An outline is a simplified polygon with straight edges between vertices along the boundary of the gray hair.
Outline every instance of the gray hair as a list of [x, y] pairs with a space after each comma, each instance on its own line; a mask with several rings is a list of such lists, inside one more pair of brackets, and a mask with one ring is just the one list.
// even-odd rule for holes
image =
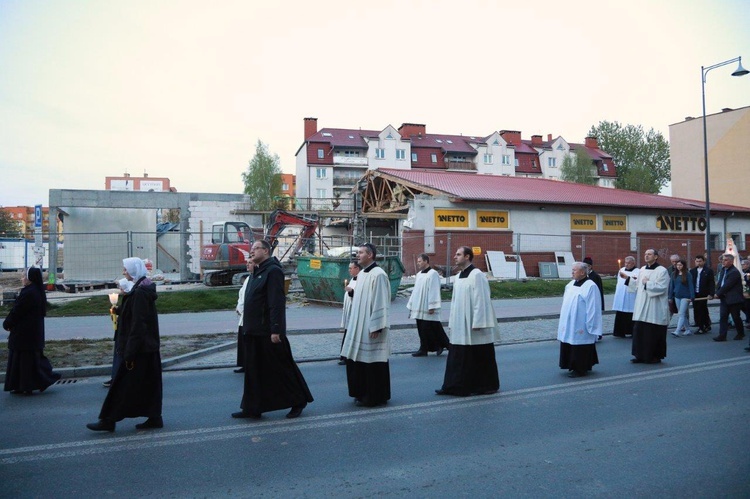
[[572, 267], [575, 271], [576, 267], [580, 268], [584, 270], [586, 274], [588, 274], [590, 269], [589, 265], [583, 262], [574, 262], [572, 266]]
[[625, 262], [631, 261], [635, 262], [635, 257], [631, 256], [626, 256], [624, 259]]

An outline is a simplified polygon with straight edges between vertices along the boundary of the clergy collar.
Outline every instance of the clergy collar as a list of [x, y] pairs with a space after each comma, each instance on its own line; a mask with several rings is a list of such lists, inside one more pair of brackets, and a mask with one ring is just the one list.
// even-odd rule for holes
[[652, 270], [658, 268], [660, 265], [658, 261], [656, 262], [654, 262], [654, 264], [645, 266], [645, 269], [650, 270]]
[[419, 272], [424, 273], [430, 272], [428, 271], [432, 269], [431, 268], [429, 265], [428, 267], [421, 271]]
[[582, 286], [582, 285], [585, 281], [589, 280], [588, 276], [586, 276], [582, 279], [574, 282], [574, 286], [578, 287]]
[[356, 281], [357, 280], [357, 276], [353, 276], [351, 279], [352, 281]]
[[362, 270], [362, 272], [368, 273], [371, 270], [376, 267], [378, 266], [374, 260], [368, 267]]
[[459, 273], [459, 278], [465, 278], [476, 268], [471, 264], [468, 266]]

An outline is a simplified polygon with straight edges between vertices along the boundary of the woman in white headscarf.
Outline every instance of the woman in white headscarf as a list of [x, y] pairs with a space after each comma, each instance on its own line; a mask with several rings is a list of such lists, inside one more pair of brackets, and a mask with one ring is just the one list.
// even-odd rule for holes
[[116, 422], [129, 417], [148, 417], [146, 421], [136, 425], [137, 429], [163, 428], [162, 411], [162, 380], [158, 318], [155, 304], [157, 297], [155, 284], [147, 277], [147, 270], [142, 260], [138, 258], [125, 258], [123, 262], [123, 276], [134, 283], [131, 291], [123, 297], [123, 303], [118, 309], [118, 329], [116, 348], [123, 360], [113, 379], [100, 413], [98, 422], [86, 424], [88, 428], [94, 431], [114, 431]]

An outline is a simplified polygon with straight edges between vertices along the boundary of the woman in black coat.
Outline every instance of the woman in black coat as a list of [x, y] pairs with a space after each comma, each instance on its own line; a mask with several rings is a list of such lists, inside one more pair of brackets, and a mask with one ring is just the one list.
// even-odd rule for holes
[[46, 314], [47, 301], [42, 280], [42, 273], [39, 268], [31, 267], [25, 271], [22, 279], [23, 287], [18, 296], [12, 309], [3, 323], [3, 328], [10, 332], [8, 340], [8, 359], [4, 390], [16, 394], [31, 394], [33, 390], [43, 391], [60, 379], [61, 375], [53, 372], [50, 362], [43, 354], [45, 339], [44, 318]]
[[122, 305], [118, 307], [118, 324], [116, 344], [117, 353], [121, 356], [122, 362], [115, 374], [99, 415], [99, 422], [86, 424], [88, 428], [94, 431], [114, 431], [116, 423], [124, 418], [147, 417], [146, 421], [136, 425], [137, 429], [163, 428], [162, 411], [162, 378], [158, 318], [155, 303], [157, 297], [155, 284], [148, 278], [145, 266], [140, 258], [127, 258], [123, 260], [124, 267], [123, 274], [127, 279], [134, 282], [133, 290], [123, 296]]

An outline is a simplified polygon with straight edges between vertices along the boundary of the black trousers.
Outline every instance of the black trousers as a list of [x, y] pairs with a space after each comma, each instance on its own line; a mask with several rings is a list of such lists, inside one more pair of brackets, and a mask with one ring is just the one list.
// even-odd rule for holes
[[728, 330], [728, 319], [731, 314], [732, 318], [737, 331], [738, 336], [744, 336], [744, 327], [742, 322], [740, 319], [740, 312], [744, 303], [739, 303], [728, 305], [722, 299], [720, 306], [720, 318], [719, 337], [724, 338], [726, 337]]
[[[711, 324], [711, 320], [709, 314], [708, 308], [708, 304], [707, 300], [697, 300], [697, 299], [693, 301], [694, 317], [695, 325], [700, 329], [706, 329], [710, 328]], [[696, 298], [705, 298], [705, 296], [700, 296], [696, 295]]]

